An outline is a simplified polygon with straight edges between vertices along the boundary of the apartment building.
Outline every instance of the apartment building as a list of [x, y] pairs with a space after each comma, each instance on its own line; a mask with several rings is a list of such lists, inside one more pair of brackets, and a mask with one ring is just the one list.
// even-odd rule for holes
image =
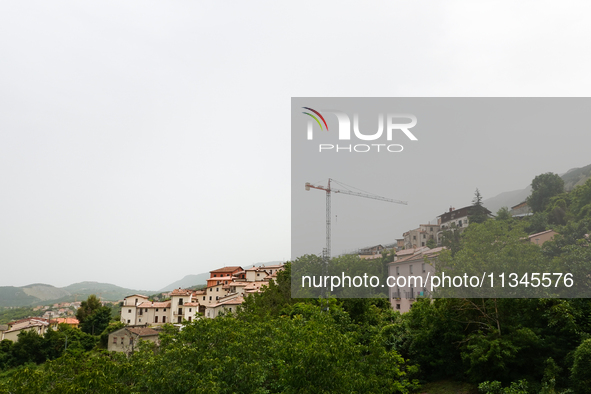
[[415, 250], [411, 250], [403, 255], [398, 257], [394, 262], [388, 264], [388, 275], [396, 279], [397, 286], [390, 287], [390, 300], [393, 309], [402, 313], [407, 312], [411, 309], [413, 303], [419, 298], [430, 296], [430, 278], [435, 272], [435, 268], [432, 264], [437, 258], [439, 254], [444, 248], [440, 247], [432, 249], [425, 247]]

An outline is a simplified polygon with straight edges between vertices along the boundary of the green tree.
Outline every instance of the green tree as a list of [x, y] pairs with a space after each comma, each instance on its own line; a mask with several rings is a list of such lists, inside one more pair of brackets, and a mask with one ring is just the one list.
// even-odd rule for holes
[[92, 294], [86, 300], [81, 302], [81, 306], [77, 309], [76, 317], [82, 324], [86, 319], [89, 316], [102, 307], [100, 300], [95, 296], [97, 295]]
[[508, 208], [506, 207], [501, 207], [497, 212], [495, 220], [508, 221], [512, 220], [512, 216]]
[[576, 392], [582, 394], [591, 393], [591, 339], [587, 339], [577, 348], [574, 354], [574, 360], [571, 372], [571, 379]]
[[564, 192], [564, 181], [556, 174], [550, 172], [542, 174], [535, 177], [532, 182], [532, 192], [526, 201], [534, 213], [543, 212], [549, 204], [551, 198], [559, 194]]
[[457, 227], [455, 223], [452, 223], [449, 229], [445, 230], [442, 234], [442, 245], [447, 248], [451, 251], [452, 256], [456, 254], [461, 248], [461, 230]]
[[85, 318], [83, 322], [80, 325], [80, 329], [84, 332], [93, 335], [99, 335], [106, 329], [108, 325], [111, 320], [111, 309], [107, 306], [101, 307]]
[[487, 209], [482, 205], [482, 197], [480, 193], [478, 187], [475, 192], [475, 196], [473, 200], [473, 204], [470, 210], [470, 223], [482, 223], [488, 219]]

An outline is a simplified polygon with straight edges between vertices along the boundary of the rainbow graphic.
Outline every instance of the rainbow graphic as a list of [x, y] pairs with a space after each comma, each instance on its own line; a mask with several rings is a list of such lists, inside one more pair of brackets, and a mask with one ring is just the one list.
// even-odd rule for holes
[[[326, 122], [323, 116], [317, 111], [311, 108], [307, 107], [301, 107], [308, 110], [319, 116], [325, 126], [327, 131], [328, 131], [328, 127]], [[324, 129], [318, 118], [312, 114], [308, 112], [301, 112], [313, 118], [319, 125], [322, 131]]]

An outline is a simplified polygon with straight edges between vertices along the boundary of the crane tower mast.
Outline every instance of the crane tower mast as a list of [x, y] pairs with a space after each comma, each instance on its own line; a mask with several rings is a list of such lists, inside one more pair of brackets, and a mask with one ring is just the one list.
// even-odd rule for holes
[[333, 179], [329, 178], [327, 187], [320, 185], [315, 185], [308, 182], [305, 185], [306, 191], [308, 191], [312, 188], [325, 191], [326, 193], [326, 246], [323, 252], [323, 257], [327, 263], [331, 256], [331, 193], [337, 193], [346, 194], [361, 197], [374, 199], [392, 203], [407, 205], [407, 201], [401, 201], [379, 196], [374, 194], [358, 192], [344, 189], [334, 189], [331, 185], [331, 181], [343, 186], [347, 186]]

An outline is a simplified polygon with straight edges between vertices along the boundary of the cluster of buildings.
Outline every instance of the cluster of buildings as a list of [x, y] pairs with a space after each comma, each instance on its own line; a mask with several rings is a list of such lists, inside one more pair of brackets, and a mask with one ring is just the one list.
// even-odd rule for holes
[[[416, 299], [429, 296], [426, 280], [428, 276], [432, 276], [435, 272], [435, 268], [427, 262], [436, 259], [440, 252], [446, 248], [442, 246], [444, 232], [455, 226], [456, 231], [462, 232], [467, 228], [474, 208], [473, 206], [467, 206], [459, 209], [451, 208], [446, 212], [437, 217], [437, 224], [421, 224], [418, 228], [405, 232], [402, 239], [397, 239], [397, 251], [393, 262], [389, 264], [388, 275], [394, 277], [404, 276], [408, 278], [409, 276], [420, 277], [419, 283], [423, 283], [425, 287], [419, 288], [411, 285], [416, 285], [416, 281], [403, 287], [390, 287], [390, 299], [393, 309], [403, 313], [409, 311]], [[526, 240], [541, 246], [545, 242], [552, 240], [557, 233], [552, 229], [529, 236]], [[513, 217], [522, 217], [531, 215], [531, 211], [525, 201], [511, 208], [510, 212]], [[493, 216], [487, 208], [486, 215]]]
[[15, 342], [18, 340], [18, 335], [24, 331], [33, 331], [42, 337], [49, 328], [56, 329], [59, 324], [66, 324], [74, 328], [78, 328], [79, 322], [77, 319], [72, 317], [64, 318], [47, 319], [40, 317], [30, 317], [10, 322], [6, 325], [0, 325], [0, 341], [5, 339]]
[[235, 312], [249, 294], [261, 292], [272, 281], [276, 281], [278, 272], [284, 269], [283, 264], [278, 264], [244, 269], [239, 266], [232, 266], [221, 268], [211, 271], [205, 288], [196, 290], [178, 288], [167, 294], [171, 299], [164, 301], [150, 301], [147, 296], [136, 294], [125, 297], [122, 304], [121, 321], [126, 327], [111, 333], [108, 340], [108, 347], [109, 351], [133, 352], [140, 340], [158, 343], [159, 326], [168, 323], [176, 324], [185, 321], [190, 322], [199, 317], [212, 318], [223, 314]]
[[176, 289], [170, 292], [170, 300], [159, 302], [150, 301], [147, 296], [136, 294], [125, 297], [123, 301], [121, 313], [121, 322], [129, 326], [142, 325], [160, 325], [168, 323], [181, 323], [185, 321], [191, 322], [200, 314], [207, 318], [213, 318], [223, 313], [235, 312], [238, 306], [243, 303], [245, 297], [250, 294], [259, 292], [277, 278], [277, 273], [283, 269], [283, 264], [244, 269], [239, 266], [232, 266], [221, 268], [211, 271], [205, 288], [200, 290]]

